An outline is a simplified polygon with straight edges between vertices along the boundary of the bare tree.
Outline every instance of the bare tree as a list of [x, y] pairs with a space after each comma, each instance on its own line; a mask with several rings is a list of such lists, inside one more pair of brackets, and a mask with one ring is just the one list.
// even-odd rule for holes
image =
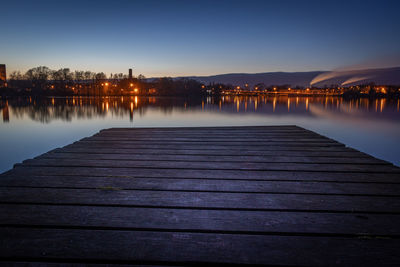
[[51, 72], [51, 70], [47, 67], [43, 66], [39, 66], [28, 70], [25, 74], [24, 76], [26, 80], [28, 80], [31, 84], [30, 86], [35, 93], [40, 93], [44, 90], [50, 76]]
[[77, 82], [82, 82], [80, 81], [84, 80], [84, 71], [76, 71], [78, 70], [75, 71], [73, 77], [74, 75], [74, 80]]
[[103, 80], [107, 78], [105, 74], [102, 72], [98, 73], [95, 75], [96, 80]]
[[37, 81], [41, 80], [43, 81], [47, 81], [51, 73], [51, 70], [47, 67], [43, 66], [39, 66], [28, 70], [25, 74], [25, 78], [28, 80]]
[[95, 74], [93, 72], [89, 71], [85, 71], [83, 75], [84, 75], [84, 79], [87, 80], [94, 79]]

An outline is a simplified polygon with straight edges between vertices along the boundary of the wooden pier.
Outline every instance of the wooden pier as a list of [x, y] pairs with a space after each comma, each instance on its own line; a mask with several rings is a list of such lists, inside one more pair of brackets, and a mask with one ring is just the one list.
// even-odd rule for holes
[[365, 266], [400, 265], [400, 169], [387, 162], [374, 158], [314, 132], [295, 126], [268, 126], [262, 127], [144, 128], [116, 128], [103, 130], [93, 136], [26, 161], [0, 176], [0, 264], [19, 264], [32, 263], [101, 264], [200, 265], [208, 263], [313, 266], [328, 265]]

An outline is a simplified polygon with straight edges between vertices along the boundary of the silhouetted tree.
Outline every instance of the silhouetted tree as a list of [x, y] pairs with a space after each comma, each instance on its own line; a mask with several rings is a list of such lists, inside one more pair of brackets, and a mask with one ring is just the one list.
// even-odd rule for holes
[[44, 89], [45, 90], [48, 79], [51, 73], [51, 70], [47, 67], [43, 66], [39, 66], [28, 70], [24, 75], [25, 79], [31, 83], [31, 88], [33, 93], [38, 94], [42, 94]]
[[20, 71], [13, 71], [9, 76], [8, 87], [11, 88], [15, 88], [20, 89], [25, 88], [30, 86], [30, 83], [26, 80], [24, 78]]
[[85, 71], [83, 75], [84, 75], [84, 79], [87, 80], [89, 80], [94, 79], [95, 75], [93, 72], [89, 71]]
[[106, 75], [102, 72], [98, 73], [96, 73], [95, 78], [97, 80], [103, 80], [107, 79]]

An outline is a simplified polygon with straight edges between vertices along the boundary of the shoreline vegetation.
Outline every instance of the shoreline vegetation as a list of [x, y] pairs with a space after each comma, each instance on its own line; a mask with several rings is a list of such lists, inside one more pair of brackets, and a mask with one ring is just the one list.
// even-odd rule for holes
[[301, 87], [297, 86], [292, 88], [290, 85], [271, 85], [267, 86], [261, 83], [250, 86], [249, 84], [237, 85], [217, 83], [204, 84], [194, 79], [165, 77], [148, 79], [141, 74], [136, 77], [127, 75], [122, 73], [107, 75], [102, 72], [98, 73], [87, 71], [72, 71], [68, 68], [64, 68], [57, 70], [52, 70], [45, 66], [41, 66], [30, 69], [24, 74], [18, 71], [11, 72], [8, 80], [0, 84], [0, 97], [31, 96], [179, 96], [190, 97], [209, 96], [232, 95], [247, 95], [251, 96], [275, 94], [277, 95], [300, 96], [319, 96], [323, 95], [332, 96], [341, 96], [345, 98], [358, 98], [362, 97], [371, 98], [387, 98], [396, 99], [400, 98], [400, 87], [391, 85], [378, 85], [371, 83], [346, 87], [335, 85], [323, 88], [317, 87]]

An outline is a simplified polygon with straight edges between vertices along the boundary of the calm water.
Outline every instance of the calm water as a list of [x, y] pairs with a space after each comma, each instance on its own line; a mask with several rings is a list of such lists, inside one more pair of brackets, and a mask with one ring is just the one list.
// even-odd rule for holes
[[362, 99], [349, 101], [335, 97], [289, 97], [285, 96], [273, 97], [225, 97], [219, 98], [208, 98], [193, 100], [178, 98], [136, 97], [72, 98], [52, 98], [38, 99], [28, 98], [0, 100], [0, 111], [2, 118], [0, 125], [0, 173], [12, 168], [13, 164], [38, 155], [54, 148], [64, 146], [79, 139], [93, 134], [104, 128], [115, 127], [161, 127], [184, 126], [227, 126], [260, 125], [283, 125], [288, 124], [302, 126], [339, 141], [347, 145], [400, 166], [400, 123], [399, 100], [390, 101], [385, 99], [373, 100]]

